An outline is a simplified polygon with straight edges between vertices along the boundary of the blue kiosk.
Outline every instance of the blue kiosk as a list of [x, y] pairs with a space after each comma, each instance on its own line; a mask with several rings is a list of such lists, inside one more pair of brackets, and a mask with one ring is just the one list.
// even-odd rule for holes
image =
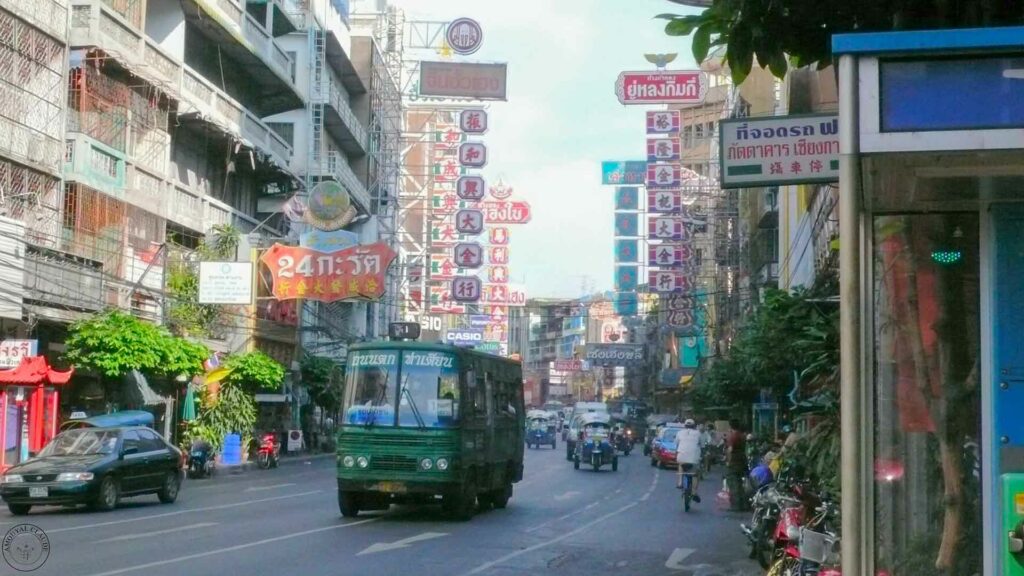
[[839, 66], [841, 164], [840, 251], [842, 366], [843, 574], [902, 576], [960, 575], [1024, 576], [1024, 27], [836, 35], [832, 44]]

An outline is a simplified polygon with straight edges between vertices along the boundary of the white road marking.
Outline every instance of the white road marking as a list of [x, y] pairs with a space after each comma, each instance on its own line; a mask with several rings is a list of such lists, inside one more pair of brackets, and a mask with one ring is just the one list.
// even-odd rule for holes
[[243, 492], [249, 492], [269, 490], [291, 486], [295, 486], [295, 483], [283, 483], [279, 484], [264, 486], [253, 486], [245, 489]]
[[161, 530], [149, 532], [129, 534], [110, 538], [98, 541], [95, 543], [104, 543], [120, 541], [132, 540], [183, 531], [218, 525], [218, 523], [199, 523], [195, 524], [182, 526]]
[[201, 508], [195, 508], [132, 518], [53, 529], [45, 529], [48, 534], [130, 523], [134, 522], [199, 512], [227, 509], [245, 506], [258, 503], [294, 498], [321, 493], [321, 489], [305, 492], [233, 503]]
[[356, 556], [361, 556], [365, 554], [370, 554], [394, 550], [408, 547], [415, 543], [440, 537], [447, 536], [448, 533], [427, 532], [413, 536], [391, 543], [376, 543], [357, 553]]
[[[551, 539], [510, 553], [489, 562], [480, 565], [462, 576], [470, 576], [488, 571], [495, 566], [522, 555], [556, 544], [585, 531], [597, 524], [622, 513], [638, 505], [640, 501], [635, 501], [584, 524], [573, 530]], [[657, 474], [650, 487], [641, 500], [647, 499], [654, 490], [657, 483]]]
[[655, 473], [652, 480], [651, 486], [648, 490], [640, 499], [640, 501], [647, 501], [650, 497], [654, 490], [658, 482], [660, 475]]
[[154, 567], [180, 563], [190, 560], [227, 553], [250, 548], [318, 533], [374, 522], [381, 519], [381, 517], [367, 519], [312, 529], [227, 547], [177, 557], [138, 565], [121, 568], [91, 575], [92, 576], [110, 576], [143, 570]]
[[554, 500], [559, 501], [566, 500], [572, 498], [581, 494], [581, 492], [577, 491], [569, 491], [565, 493], [554, 497]]
[[687, 568], [681, 563], [696, 551], [695, 549], [683, 548], [675, 548], [665, 564], [666, 567], [673, 570], [683, 570]]

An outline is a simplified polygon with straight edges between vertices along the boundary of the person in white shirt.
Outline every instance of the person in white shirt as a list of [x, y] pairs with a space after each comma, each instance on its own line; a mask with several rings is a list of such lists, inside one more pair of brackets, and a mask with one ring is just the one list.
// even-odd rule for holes
[[683, 476], [684, 472], [692, 474], [691, 482], [693, 501], [699, 503], [701, 499], [697, 493], [699, 481], [697, 473], [701, 457], [703, 441], [702, 435], [693, 419], [687, 419], [684, 424], [684, 428], [676, 434], [677, 462], [679, 467], [678, 482], [678, 488], [682, 488]]

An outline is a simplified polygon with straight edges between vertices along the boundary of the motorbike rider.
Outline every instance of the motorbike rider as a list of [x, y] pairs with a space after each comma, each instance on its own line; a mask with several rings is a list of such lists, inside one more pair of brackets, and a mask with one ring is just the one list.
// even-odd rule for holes
[[702, 434], [697, 429], [695, 421], [688, 418], [684, 423], [684, 427], [676, 434], [677, 460], [679, 471], [678, 488], [683, 488], [683, 473], [687, 472], [692, 474], [691, 481], [692, 498], [694, 502], [700, 503], [700, 498], [697, 492], [700, 477], [696, 473], [701, 460], [701, 454], [703, 446]]

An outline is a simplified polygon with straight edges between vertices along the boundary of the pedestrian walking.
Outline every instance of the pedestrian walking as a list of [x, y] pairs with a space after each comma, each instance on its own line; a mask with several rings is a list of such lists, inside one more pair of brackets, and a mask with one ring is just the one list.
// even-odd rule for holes
[[730, 421], [730, 431], [726, 441], [727, 461], [726, 481], [729, 488], [730, 504], [730, 510], [741, 511], [747, 509], [744, 485], [748, 470], [746, 454], [746, 436], [739, 421], [734, 419]]

